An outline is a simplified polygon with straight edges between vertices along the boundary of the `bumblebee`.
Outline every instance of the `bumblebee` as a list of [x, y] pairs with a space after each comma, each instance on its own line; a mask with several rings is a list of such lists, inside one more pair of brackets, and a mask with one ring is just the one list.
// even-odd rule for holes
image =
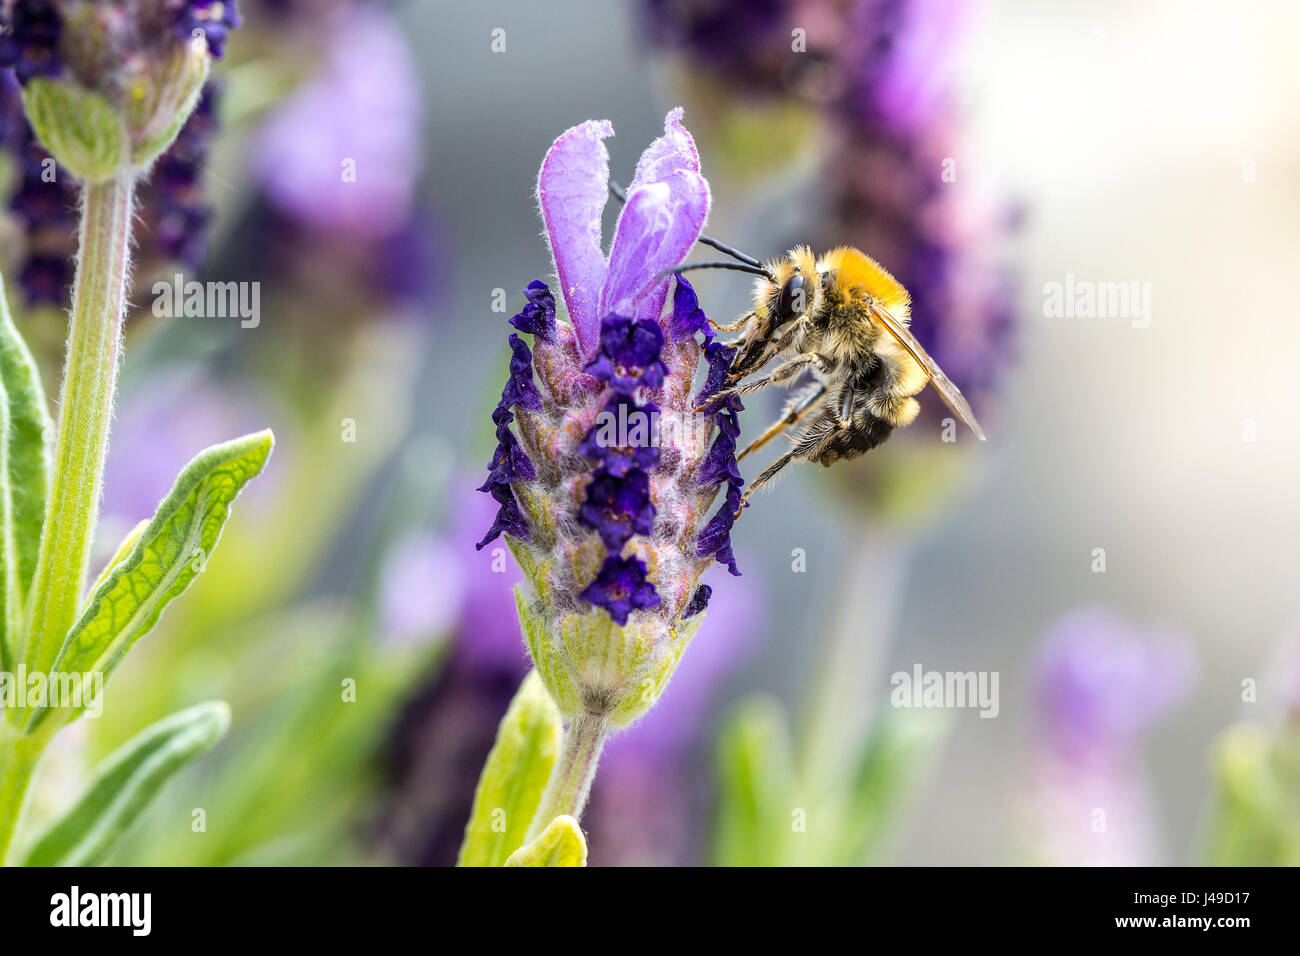
[[[965, 398], [909, 331], [910, 294], [881, 264], [857, 249], [839, 246], [817, 259], [808, 247], [795, 247], [786, 257], [765, 264], [705, 235], [698, 239], [736, 260], [684, 264], [667, 272], [674, 274], [695, 269], [732, 269], [757, 275], [752, 309], [730, 325], [714, 327], [724, 332], [740, 332], [726, 387], [709, 400], [709, 406], [728, 396], [748, 394], [773, 385], [791, 385], [806, 372], [813, 382], [790, 401], [779, 418], [736, 457], [741, 460], [785, 432], [792, 445], [752, 481], [740, 500], [742, 510], [749, 497], [793, 461], [809, 461], [828, 466], [839, 460], [856, 458], [885, 441], [895, 428], [910, 425], [921, 409], [916, 397], [928, 383], [956, 416], [983, 442], [986, 438]], [[778, 359], [778, 364], [762, 377], [742, 382]]]

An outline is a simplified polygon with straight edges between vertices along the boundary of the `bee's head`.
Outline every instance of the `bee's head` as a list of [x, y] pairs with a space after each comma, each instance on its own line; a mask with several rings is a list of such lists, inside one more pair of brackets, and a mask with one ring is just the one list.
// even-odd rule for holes
[[815, 306], [820, 293], [820, 283], [816, 269], [815, 259], [810, 249], [801, 246], [791, 250], [789, 256], [777, 263], [773, 269], [773, 278], [763, 283], [766, 302], [773, 321], [773, 327], [780, 327], [809, 313]]

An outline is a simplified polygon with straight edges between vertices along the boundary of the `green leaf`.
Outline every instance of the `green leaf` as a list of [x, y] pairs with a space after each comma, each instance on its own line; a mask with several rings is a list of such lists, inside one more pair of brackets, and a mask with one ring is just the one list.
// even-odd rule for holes
[[487, 759], [478, 783], [472, 811], [458, 859], [458, 866], [502, 867], [513, 851], [521, 847], [555, 762], [562, 731], [561, 717], [535, 670], [524, 679], [499, 727], [496, 741]]
[[1199, 853], [1208, 864], [1219, 866], [1300, 866], [1300, 725], [1288, 720], [1276, 728], [1242, 722], [1227, 729], [1215, 743], [1210, 756], [1215, 795]]
[[[47, 439], [52, 427], [47, 404], [36, 365], [8, 310], [4, 286], [0, 278], [0, 397], [6, 405], [0, 423], [7, 438], [0, 447], [0, 509], [4, 530], [0, 544], [0, 555], [5, 583], [2, 621], [22, 621], [22, 603], [34, 572], [39, 549], [49, 481], [50, 451]], [[0, 661], [10, 661], [17, 648], [13, 628], [0, 635]]]
[[146, 728], [103, 761], [83, 796], [33, 844], [23, 861], [26, 866], [92, 866], [102, 861], [154, 798], [165, 782], [193, 758], [207, 750], [223, 737], [231, 719], [226, 703], [214, 700], [171, 715]]
[[[69, 632], [52, 669], [61, 674], [100, 672], [108, 676], [136, 641], [152, 628], [169, 602], [185, 590], [200, 571], [217, 544], [232, 503], [246, 484], [264, 468], [274, 444], [270, 431], [263, 431], [206, 449], [187, 465], [145, 529], [140, 533], [126, 558], [115, 565], [94, 591], [82, 614]], [[27, 726], [30, 731], [49, 710], [35, 711]]]
[[35, 77], [23, 89], [23, 101], [27, 118], [42, 144], [57, 161], [75, 176], [91, 182], [107, 180], [117, 173], [127, 157], [128, 137], [121, 118], [105, 98], [72, 82]]
[[[0, 672], [8, 671], [17, 655], [21, 638], [23, 600], [18, 570], [17, 553], [13, 533], [11, 486], [8, 471], [8, 443], [0, 438]], [[0, 382], [0, 436], [9, 435], [10, 421], [8, 400], [2, 382]]]
[[117, 549], [105, 565], [89, 591], [94, 594], [108, 577], [110, 573], [122, 563], [130, 554], [135, 545], [149, 524], [149, 520], [145, 519], [137, 523], [122, 540]]
[[949, 723], [944, 713], [885, 706], [880, 710], [860, 754], [850, 786], [845, 816], [834, 844], [835, 857], [822, 862], [839, 865], [861, 865], [879, 851], [890, 831], [888, 827], [927, 773], [939, 747], [946, 738]]
[[773, 866], [786, 862], [792, 819], [795, 774], [786, 715], [779, 701], [757, 695], [740, 703], [720, 734], [718, 746], [719, 791], [715, 852], [716, 864], [726, 866]]
[[561, 815], [552, 820], [538, 837], [509, 856], [505, 863], [507, 867], [586, 867], [587, 849], [585, 838], [576, 819], [569, 815]]
[[147, 168], [172, 144], [195, 108], [208, 75], [211, 59], [206, 53], [187, 44], [174, 50], [170, 56], [156, 68], [161, 70], [152, 83], [145, 85], [144, 96], [130, 99], [127, 104], [128, 122], [134, 143], [131, 153], [132, 163], [141, 168]]

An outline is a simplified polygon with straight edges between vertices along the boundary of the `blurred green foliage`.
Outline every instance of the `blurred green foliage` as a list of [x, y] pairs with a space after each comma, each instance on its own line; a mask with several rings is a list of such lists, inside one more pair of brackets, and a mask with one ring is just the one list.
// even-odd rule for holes
[[1292, 718], [1273, 730], [1260, 724], [1240, 724], [1227, 730], [1218, 740], [1212, 752], [1212, 772], [1215, 788], [1214, 803], [1206, 836], [1205, 858], [1210, 864], [1240, 866], [1300, 866], [1300, 724]]
[[940, 712], [882, 707], [850, 765], [834, 778], [810, 778], [800, 772], [793, 757], [792, 736], [783, 706], [775, 699], [757, 696], [741, 701], [721, 731], [717, 749], [719, 787], [713, 862], [730, 866], [825, 865], [850, 866], [880, 862], [902, 820], [902, 812], [909, 797], [924, 778], [946, 734], [947, 722]]

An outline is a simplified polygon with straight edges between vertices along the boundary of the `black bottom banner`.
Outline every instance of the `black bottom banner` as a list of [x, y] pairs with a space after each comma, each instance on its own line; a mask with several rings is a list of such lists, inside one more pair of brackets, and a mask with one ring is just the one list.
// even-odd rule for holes
[[779, 925], [808, 936], [849, 931], [866, 942], [877, 930], [903, 936], [922, 928], [927, 944], [977, 933], [983, 941], [1041, 939], [1044, 930], [1066, 939], [1105, 937], [1182, 940], [1197, 936], [1225, 944], [1261, 930], [1276, 932], [1295, 926], [1295, 872], [1283, 869], [932, 869], [906, 868], [777, 872], [686, 870], [669, 873], [641, 870], [581, 871], [562, 874], [524, 894], [526, 876], [411, 869], [183, 869], [9, 870], [0, 873], [6, 944], [32, 937], [129, 940], [200, 941], [205, 944], [250, 941], [339, 944], [417, 933], [433, 947], [442, 933], [454, 947], [474, 932], [498, 942], [540, 932], [551, 944], [566, 931], [587, 936], [611, 923], [626, 930], [639, 925], [649, 937], [667, 941], [690, 920], [692, 942], [714, 933], [733, 942], [749, 929], [765, 935]]

